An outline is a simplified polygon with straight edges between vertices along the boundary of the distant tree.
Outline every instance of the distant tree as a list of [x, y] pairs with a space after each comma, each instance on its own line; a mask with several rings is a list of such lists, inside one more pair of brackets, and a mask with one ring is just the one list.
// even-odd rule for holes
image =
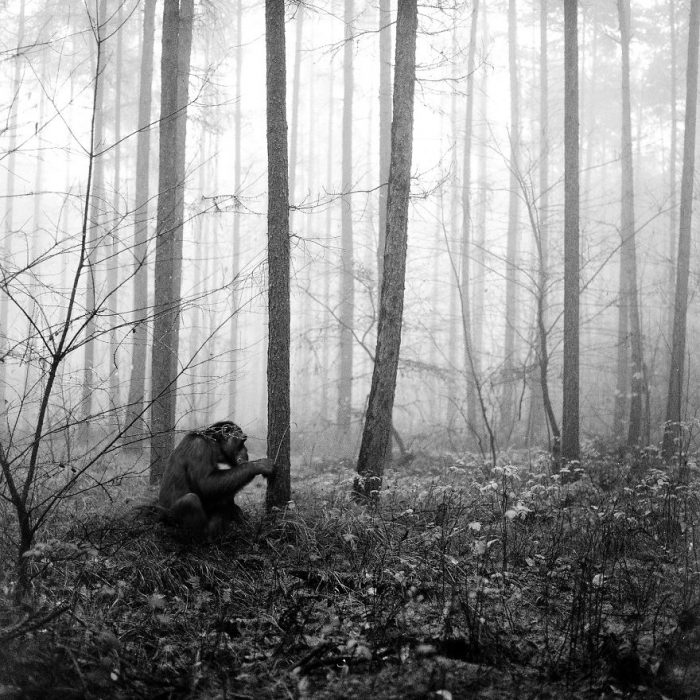
[[506, 260], [506, 294], [504, 356], [504, 381], [501, 408], [502, 427], [509, 435], [513, 428], [514, 416], [514, 375], [516, 344], [516, 330], [518, 315], [517, 286], [517, 269], [519, 250], [519, 197], [517, 176], [519, 165], [520, 139], [520, 95], [517, 54], [518, 45], [517, 38], [517, 15], [516, 0], [508, 0], [508, 44], [510, 95], [510, 128], [509, 132], [510, 146], [509, 166], [510, 173], [508, 220]]
[[691, 0], [690, 9], [687, 61], [685, 123], [678, 244], [678, 248], [671, 356], [666, 412], [666, 420], [662, 448], [663, 457], [669, 461], [675, 454], [680, 454], [682, 433], [681, 429], [684, 364], [686, 337], [690, 253], [694, 176], [698, 80], [698, 47], [700, 31], [700, 0]]
[[284, 0], [266, 0], [265, 8], [266, 24], [268, 199], [268, 220], [269, 328], [267, 376], [268, 386], [268, 416], [267, 457], [275, 461], [276, 469], [275, 476], [268, 481], [266, 504], [268, 511], [275, 507], [283, 507], [291, 498], [290, 467], [290, 286], [289, 198], [286, 105], [285, 8]]
[[353, 30], [354, 8], [354, 0], [345, 0], [344, 19], [345, 32], [344, 36], [343, 81], [344, 85], [342, 127], [342, 155], [341, 240], [341, 278], [339, 323], [340, 346], [337, 423], [340, 438], [343, 442], [347, 437], [350, 429], [352, 401], [353, 355], [353, 343], [352, 334], [354, 315], [354, 273], [352, 192], [353, 186], [352, 174], [353, 86], [353, 66], [354, 44]]
[[565, 160], [564, 285], [563, 411], [561, 456], [566, 461], [579, 460], [579, 216], [579, 136], [578, 89], [578, 0], [564, 0], [564, 34], [565, 50], [564, 69], [565, 91], [564, 136]]
[[[668, 15], [670, 38], [669, 94], [670, 110], [670, 121], [669, 170], [668, 174], [669, 180], [669, 253], [668, 280], [669, 298], [673, 297], [675, 277], [675, 268], [674, 263], [677, 220], [677, 175], [678, 103], [678, 81], [677, 74], [678, 56], [677, 37], [676, 0], [668, 0]], [[669, 317], [672, 323], [673, 314], [669, 312]]]
[[379, 195], [378, 208], [377, 291], [381, 290], [385, 241], [388, 186], [388, 180], [390, 164], [392, 104], [391, 79], [391, 46], [392, 40], [391, 27], [391, 0], [380, 0], [379, 5], [379, 157]]
[[182, 234], [184, 210], [185, 152], [189, 67], [192, 36], [193, 0], [164, 0], [161, 61], [161, 109], [159, 127], [159, 186], [156, 233], [156, 250], [154, 290], [154, 324], [152, 346], [151, 391], [151, 482], [159, 481], [168, 456], [173, 449], [176, 406], [176, 392], [178, 369], [179, 317], [182, 258]]
[[145, 0], [143, 8], [143, 24], [140, 69], [136, 156], [136, 177], [134, 191], [134, 247], [133, 296], [134, 300], [133, 323], [133, 341], [131, 355], [131, 368], [126, 418], [127, 432], [127, 442], [131, 443], [143, 436], [146, 424], [143, 419], [146, 372], [148, 298], [148, 277], [147, 250], [149, 211], [149, 189], [152, 89], [154, 37], [156, 0]]
[[[82, 387], [82, 414], [88, 420], [92, 415], [95, 386], [95, 348], [93, 340], [96, 328], [96, 294], [95, 281], [96, 271], [95, 267], [97, 250], [100, 238], [101, 224], [104, 218], [105, 189], [104, 184], [104, 156], [99, 152], [104, 150], [105, 143], [104, 112], [104, 87], [106, 78], [105, 67], [106, 58], [105, 49], [107, 19], [106, 0], [100, 0], [98, 11], [93, 28], [96, 48], [95, 77], [96, 84], [94, 120], [94, 132], [93, 151], [95, 155], [94, 178], [90, 194], [90, 221], [86, 263], [88, 270], [85, 297], [85, 307], [87, 314], [85, 326], [84, 367], [84, 375]], [[89, 429], [89, 422], [84, 426]]]
[[[21, 67], [22, 56], [21, 51], [24, 44], [25, 20], [25, 0], [20, 1], [17, 29], [17, 52], [14, 58], [14, 65], [12, 85], [12, 100], [9, 109], [7, 127], [9, 131], [8, 154], [7, 158], [4, 224], [4, 260], [11, 260], [12, 239], [14, 232], [14, 194], [16, 171], [17, 140], [19, 105], [19, 98], [22, 72]], [[9, 301], [6, 293], [3, 289], [0, 293], [0, 336], [8, 339]], [[5, 405], [7, 386], [6, 378], [7, 374], [7, 364], [5, 356], [9, 349], [0, 346], [0, 405]]]
[[620, 301], [620, 308], [624, 306], [629, 332], [629, 343], [631, 350], [629, 418], [627, 441], [628, 446], [634, 446], [639, 443], [641, 436], [643, 396], [645, 395], [642, 338], [638, 297], [634, 205], [634, 181], [632, 151], [630, 83], [630, 0], [617, 0], [620, 30], [622, 62], [622, 114], [621, 147], [621, 254], [622, 258], [621, 271], [623, 278], [620, 287], [624, 297]]
[[[295, 8], [295, 38], [294, 59], [292, 81], [292, 101], [290, 117], [291, 121], [291, 130], [289, 150], [289, 193], [292, 204], [296, 203], [296, 187], [298, 167], [299, 117], [299, 107], [301, 87], [301, 67], [303, 51], [302, 47], [303, 31], [305, 14], [304, 5], [300, 2]], [[290, 210], [290, 230], [292, 226], [292, 214]]]
[[[229, 416], [235, 420], [237, 413], [237, 377], [235, 371], [239, 349], [239, 316], [238, 311], [239, 303], [236, 282], [240, 267], [241, 232], [240, 234], [241, 213], [237, 208], [233, 214], [232, 247], [232, 267], [231, 276], [232, 284], [231, 299], [232, 313], [230, 329], [230, 345], [233, 355], [234, 376], [229, 388]], [[243, 47], [243, 0], [237, 0], [236, 21], [236, 55], [235, 80], [236, 98], [234, 110], [234, 152], [233, 156], [234, 180], [234, 190], [236, 197], [240, 196], [242, 167], [241, 160], [242, 128], [242, 104], [243, 98], [242, 87]]]
[[417, 0], [402, 0], [398, 4], [396, 30], [392, 133], [383, 282], [381, 291], [375, 359], [369, 400], [358, 460], [354, 493], [365, 499], [375, 499], [381, 487], [385, 461], [391, 444], [392, 416], [401, 339], [406, 262], [408, 213], [412, 153], [417, 17]]
[[122, 322], [118, 315], [120, 303], [120, 262], [119, 257], [120, 247], [118, 219], [116, 215], [120, 208], [121, 190], [121, 162], [122, 150], [121, 139], [123, 52], [123, 24], [124, 20], [123, 5], [119, 5], [115, 16], [117, 29], [116, 34], [115, 68], [113, 102], [113, 128], [114, 138], [113, 159], [113, 181], [112, 210], [114, 214], [114, 222], [110, 228], [110, 262], [108, 266], [107, 283], [110, 291], [107, 305], [110, 328], [109, 337], [109, 398], [113, 407], [122, 406], [120, 395], [120, 364], [117, 359], [119, 351], [119, 341], [116, 327]]
[[462, 186], [462, 239], [460, 289], [463, 338], [463, 363], [466, 379], [467, 418], [473, 431], [477, 431], [480, 423], [477, 395], [473, 345], [472, 340], [471, 289], [470, 259], [472, 254], [471, 237], [472, 225], [471, 192], [471, 171], [473, 128], [475, 59], [477, 38], [479, 0], [473, 0], [472, 6], [467, 68], [467, 92], [464, 139]]
[[537, 308], [538, 347], [537, 354], [539, 369], [539, 377], [540, 397], [548, 429], [554, 447], [560, 442], [560, 432], [550, 397], [548, 380], [549, 360], [547, 322], [549, 274], [549, 226], [548, 222], [549, 200], [549, 87], [547, 15], [548, 11], [548, 0], [542, 0], [540, 7], [540, 103], [539, 107], [540, 121], [539, 199], [539, 225], [535, 242], [538, 256], [538, 285]]

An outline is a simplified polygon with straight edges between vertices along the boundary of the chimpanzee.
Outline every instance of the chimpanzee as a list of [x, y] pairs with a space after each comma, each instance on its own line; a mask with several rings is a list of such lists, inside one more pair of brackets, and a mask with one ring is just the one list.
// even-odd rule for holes
[[263, 459], [250, 462], [245, 444], [247, 437], [238, 425], [229, 421], [220, 421], [203, 430], [187, 433], [170, 456], [162, 479], [159, 495], [159, 504], [164, 509], [166, 518], [175, 521], [189, 534], [199, 537], [205, 534], [210, 538], [220, 535], [231, 520], [241, 520], [242, 511], [234, 502], [234, 495], [260, 474], [267, 478], [274, 474], [274, 466], [271, 460]]

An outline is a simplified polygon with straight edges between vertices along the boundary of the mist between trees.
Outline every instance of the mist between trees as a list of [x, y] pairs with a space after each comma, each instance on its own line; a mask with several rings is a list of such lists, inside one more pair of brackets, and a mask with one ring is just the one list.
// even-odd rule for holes
[[[563, 422], [565, 457], [577, 459], [580, 439], [638, 448], [660, 443], [667, 423], [666, 457], [683, 458], [695, 447], [697, 365], [691, 352], [698, 335], [697, 315], [684, 304], [698, 285], [690, 234], [697, 70], [696, 23], [686, 2], [587, 2], [569, 17], [569, 66], [565, 69], [565, 21], [562, 2], [439, 3], [418, 7], [412, 141], [391, 140], [396, 4], [347, 1], [287, 4], [281, 31], [286, 38], [286, 124], [280, 121], [288, 190], [291, 412], [282, 434], [298, 459], [357, 457], [375, 360], [381, 280], [401, 255], [401, 246], [384, 255], [390, 163], [408, 148], [410, 170], [405, 283], [392, 429], [395, 451], [474, 452], [491, 464], [508, 448], [557, 450]], [[56, 500], [75, 492], [76, 475], [90, 474], [104, 452], [134, 448], [133, 471], [145, 473], [150, 465], [138, 457], [152, 448], [154, 474], [179, 432], [229, 417], [245, 428], [252, 453], [264, 454], [268, 425], [267, 372], [268, 338], [268, 229], [268, 199], [282, 191], [267, 185], [265, 7], [259, 2], [209, 3], [99, 0], [91, 3], [12, 0], [2, 6], [2, 212], [0, 330], [3, 496], [15, 502], [29, 538]], [[565, 80], [579, 78], [566, 94], [581, 139], [569, 181], [579, 191], [565, 193]], [[579, 314], [565, 337], [565, 221], [569, 229], [569, 299]], [[57, 484], [50, 501], [30, 506], [33, 485], [37, 478]], [[565, 356], [575, 358], [577, 383], [563, 399]], [[268, 441], [269, 457], [280, 445]]]

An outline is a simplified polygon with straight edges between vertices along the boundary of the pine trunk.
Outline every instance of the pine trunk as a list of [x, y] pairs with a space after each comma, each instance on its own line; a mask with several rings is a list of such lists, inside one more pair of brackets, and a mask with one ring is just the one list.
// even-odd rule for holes
[[563, 403], [561, 455], [566, 463], [579, 459], [579, 127], [578, 104], [578, 0], [564, 0], [565, 82], [565, 122], [564, 126], [565, 178], [564, 302]]
[[268, 181], [268, 208], [269, 332], [267, 378], [268, 386], [268, 420], [267, 455], [276, 465], [275, 476], [268, 481], [266, 504], [268, 512], [274, 507], [283, 508], [291, 496], [290, 473], [290, 284], [289, 197], [286, 104], [285, 9], [284, 0], [266, 0], [267, 133]]
[[398, 4], [396, 41], [392, 133], [383, 283], [381, 291], [375, 359], [370, 395], [357, 466], [358, 475], [354, 485], [354, 493], [363, 499], [376, 500], [381, 486], [385, 462], [391, 449], [392, 416], [401, 339], [407, 245], [408, 210], [410, 189], [410, 173], [412, 153], [416, 34], [417, 28], [417, 0], [403, 0]]
[[678, 250], [671, 357], [665, 427], [662, 450], [664, 458], [669, 460], [676, 454], [680, 462], [683, 456], [682, 433], [681, 427], [684, 366], [689, 278], [690, 244], [693, 196], [698, 80], [698, 45], [700, 30], [700, 0], [691, 0], [688, 45], [685, 125], [679, 225]]

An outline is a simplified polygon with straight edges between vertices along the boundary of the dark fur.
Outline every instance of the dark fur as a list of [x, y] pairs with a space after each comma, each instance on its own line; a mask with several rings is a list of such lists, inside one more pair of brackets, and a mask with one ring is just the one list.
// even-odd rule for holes
[[250, 462], [245, 442], [247, 437], [237, 425], [229, 421], [221, 421], [202, 431], [187, 433], [169, 457], [160, 487], [159, 502], [168, 518], [176, 522], [187, 532], [196, 536], [208, 535], [212, 537], [222, 533], [228, 521], [241, 519], [241, 510], [234, 502], [235, 495], [258, 475], [269, 477], [275, 471], [271, 460], [263, 459]]

